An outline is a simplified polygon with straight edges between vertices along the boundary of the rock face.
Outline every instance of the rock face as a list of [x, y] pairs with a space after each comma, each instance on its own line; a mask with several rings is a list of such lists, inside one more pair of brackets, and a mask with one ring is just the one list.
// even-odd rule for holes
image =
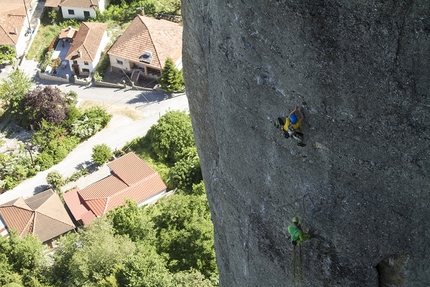
[[[359, 0], [355, 1], [327, 0], [242, 1], [220, 0], [182, 0], [184, 23], [184, 73], [192, 118], [215, 229], [215, 243], [221, 286], [343, 286], [430, 286], [430, 95], [430, 2], [426, 0]], [[302, 127], [307, 147], [300, 147], [291, 139], [285, 139], [273, 125], [273, 120], [280, 116], [285, 116], [297, 105], [303, 106], [307, 120]], [[288, 238], [287, 228], [293, 216], [299, 216], [303, 226], [320, 231], [320, 238], [303, 243], [300, 254], [293, 255], [293, 247]]]

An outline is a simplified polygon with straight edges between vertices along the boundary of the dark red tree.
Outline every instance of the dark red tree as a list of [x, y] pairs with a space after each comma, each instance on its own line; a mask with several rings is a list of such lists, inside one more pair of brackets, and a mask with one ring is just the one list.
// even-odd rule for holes
[[51, 86], [37, 86], [35, 89], [25, 95], [24, 100], [24, 121], [28, 121], [26, 123], [38, 126], [40, 122], [44, 119], [49, 122], [52, 122], [58, 125], [64, 120], [67, 114], [68, 110], [66, 103], [64, 99], [60, 90]]

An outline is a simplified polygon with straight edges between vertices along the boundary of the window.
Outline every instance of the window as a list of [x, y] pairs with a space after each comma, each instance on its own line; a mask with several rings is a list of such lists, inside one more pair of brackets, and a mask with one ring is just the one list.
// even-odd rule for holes
[[88, 61], [84, 61], [84, 65], [89, 65]]
[[77, 65], [78, 64], [77, 60], [73, 60], [73, 64]]
[[82, 72], [85, 73], [89, 73], [90, 72], [89, 69], [84, 69], [86, 68], [82, 69]]
[[69, 9], [68, 10], [68, 14], [70, 15], [74, 15], [75, 14], [74, 11], [75, 10]]
[[85, 19], [90, 18], [90, 12], [88, 11], [84, 11], [84, 15]]
[[116, 61], [118, 63], [116, 64], [123, 65], [123, 61], [117, 59]]

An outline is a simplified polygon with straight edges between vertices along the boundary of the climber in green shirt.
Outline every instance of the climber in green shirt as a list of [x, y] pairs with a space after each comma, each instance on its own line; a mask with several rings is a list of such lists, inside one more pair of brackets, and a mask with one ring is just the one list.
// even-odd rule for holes
[[291, 236], [292, 244], [295, 245], [299, 244], [312, 238], [317, 234], [318, 234], [318, 231], [313, 232], [315, 233], [304, 232], [300, 226], [298, 217], [294, 217], [292, 220], [293, 225], [288, 226], [288, 231]]

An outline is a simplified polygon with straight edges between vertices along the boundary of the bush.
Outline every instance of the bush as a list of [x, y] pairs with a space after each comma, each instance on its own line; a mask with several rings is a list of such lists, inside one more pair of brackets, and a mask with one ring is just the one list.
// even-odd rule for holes
[[109, 160], [112, 156], [112, 150], [105, 144], [101, 144], [93, 147], [93, 149], [92, 160], [99, 165], [102, 165]]
[[59, 189], [63, 184], [64, 186], [65, 181], [62, 176], [58, 171], [54, 170], [54, 171], [49, 172], [46, 178], [47, 183], [51, 185], [55, 190], [59, 190]]
[[80, 118], [73, 123], [71, 129], [71, 133], [76, 136], [83, 140], [89, 138], [100, 130], [105, 127], [110, 120], [112, 116], [104, 110], [99, 107], [94, 107], [84, 112]]
[[54, 165], [54, 161], [52, 156], [46, 152], [43, 152], [37, 156], [35, 160], [35, 164], [39, 166], [42, 171], [47, 169]]

